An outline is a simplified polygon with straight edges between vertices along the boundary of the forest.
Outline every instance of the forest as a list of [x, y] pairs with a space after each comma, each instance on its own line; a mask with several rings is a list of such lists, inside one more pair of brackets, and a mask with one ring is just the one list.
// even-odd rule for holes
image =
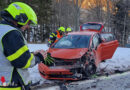
[[32, 7], [36, 13], [38, 18], [38, 25], [36, 26], [32, 26], [30, 30], [27, 30], [24, 32], [23, 33], [28, 43], [46, 43], [48, 39], [50, 33], [58, 29], [58, 27], [62, 26], [66, 27], [64, 28], [71, 27], [72, 29], [72, 31], [79, 31], [79, 27], [84, 23], [89, 22], [102, 22], [104, 25], [105, 32], [112, 32], [116, 37], [120, 43], [120, 46], [124, 46], [129, 42], [128, 37], [130, 37], [130, 0], [0, 0], [0, 11], [4, 10], [10, 3], [15, 2], [22, 2], [26, 3]]

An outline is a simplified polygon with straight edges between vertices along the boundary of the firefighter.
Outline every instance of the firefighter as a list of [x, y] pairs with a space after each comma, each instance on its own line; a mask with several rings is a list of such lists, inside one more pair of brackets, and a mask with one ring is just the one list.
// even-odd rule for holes
[[59, 30], [55, 30], [57, 31], [51, 33], [49, 37], [48, 44], [50, 46], [55, 42], [62, 37], [63, 37], [65, 30], [66, 29], [62, 26], [57, 29]]
[[66, 35], [70, 32], [72, 32], [71, 28], [69, 26], [66, 30]]
[[28, 49], [26, 41], [23, 36], [21, 32], [25, 30], [28, 30], [30, 25], [35, 24], [37, 24], [37, 17], [35, 13], [31, 7], [24, 3], [20, 2], [16, 2], [12, 3], [4, 10], [0, 12], [0, 15], [3, 20], [1, 21], [0, 26], [0, 65], [0, 90], [30, 90], [30, 82], [28, 68], [31, 67], [32, 67], [38, 63], [42, 62], [47, 64], [48, 63], [52, 63], [52, 61], [50, 61], [47, 59], [45, 59], [49, 61], [45, 61], [43, 55], [44, 51], [40, 50], [40, 52], [35, 53], [35, 55], [32, 53], [30, 53], [29, 49]]

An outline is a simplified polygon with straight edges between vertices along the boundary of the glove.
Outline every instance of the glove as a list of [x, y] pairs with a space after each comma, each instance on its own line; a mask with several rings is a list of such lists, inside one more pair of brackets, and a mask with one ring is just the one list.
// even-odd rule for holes
[[35, 56], [39, 57], [40, 61], [46, 65], [48, 65], [48, 66], [53, 64], [54, 60], [51, 56], [50, 52], [49, 54], [48, 52], [47, 55], [45, 59], [44, 59], [43, 55], [39, 52], [40, 53], [35, 54]]
[[34, 55], [37, 56], [42, 63], [44, 61], [44, 59], [43, 55], [39, 52]]
[[44, 60], [44, 64], [48, 65], [52, 65], [54, 62], [54, 58], [52, 58], [50, 53], [47, 53], [47, 56]]

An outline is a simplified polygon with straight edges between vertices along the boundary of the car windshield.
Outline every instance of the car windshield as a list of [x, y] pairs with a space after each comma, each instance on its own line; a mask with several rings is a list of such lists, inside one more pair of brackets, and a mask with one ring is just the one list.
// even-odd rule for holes
[[62, 38], [56, 43], [55, 44], [55, 45], [51, 47], [53, 48], [63, 48], [67, 49], [72, 48], [88, 48], [89, 44], [90, 36], [86, 35], [68, 35], [66, 36], [65, 36]]
[[83, 24], [82, 26], [82, 30], [92, 29], [95, 30], [100, 30], [101, 26], [100, 24], [90, 23], [86, 24]]

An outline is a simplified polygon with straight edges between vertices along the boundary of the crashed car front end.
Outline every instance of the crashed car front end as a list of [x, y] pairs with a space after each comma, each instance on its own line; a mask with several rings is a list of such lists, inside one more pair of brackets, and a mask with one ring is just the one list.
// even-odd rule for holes
[[[78, 80], [76, 79], [80, 78], [80, 74], [78, 74], [78, 67], [80, 69], [81, 68], [81, 64], [76, 63], [76, 60], [67, 61], [61, 60], [60, 61], [55, 59], [55, 63], [51, 66], [46, 66], [45, 64], [41, 63], [39, 65], [39, 70], [42, 77], [46, 79], [50, 79], [65, 80]], [[74, 62], [75, 62], [75, 64], [71, 63]]]
[[[82, 78], [82, 74], [80, 73], [83, 73], [83, 66], [85, 62], [86, 58], [84, 56], [88, 50], [87, 48], [82, 48], [84, 49], [67, 50], [67, 51], [72, 53], [75, 56], [71, 57], [70, 53], [69, 55], [68, 53], [68, 57], [70, 57], [69, 59], [65, 59], [65, 57], [60, 58], [52, 57], [54, 59], [54, 63], [52, 65], [48, 66], [42, 63], [39, 64], [39, 70], [42, 77], [46, 79], [50, 79], [65, 80], [77, 80], [81, 78]], [[60, 51], [58, 50], [55, 51], [54, 49], [54, 52], [51, 50], [50, 50], [52, 54], [53, 57], [53, 55], [56, 56], [55, 53]], [[81, 53], [78, 52], [83, 52]], [[72, 58], [75, 57], [77, 58]], [[76, 53], [77, 51], [77, 55]]]
[[82, 35], [69, 35], [71, 36], [67, 36], [58, 41], [55, 45], [50, 48], [49, 47], [48, 53], [50, 53], [52, 58], [54, 59], [54, 61], [53, 65], [49, 66], [44, 65], [46, 64], [40, 63], [39, 66], [39, 70], [42, 77], [46, 79], [64, 80], [77, 80], [84, 77], [82, 76], [84, 75], [82, 75], [85, 62], [86, 62], [86, 58], [84, 58], [84, 56], [88, 50], [90, 36]]

